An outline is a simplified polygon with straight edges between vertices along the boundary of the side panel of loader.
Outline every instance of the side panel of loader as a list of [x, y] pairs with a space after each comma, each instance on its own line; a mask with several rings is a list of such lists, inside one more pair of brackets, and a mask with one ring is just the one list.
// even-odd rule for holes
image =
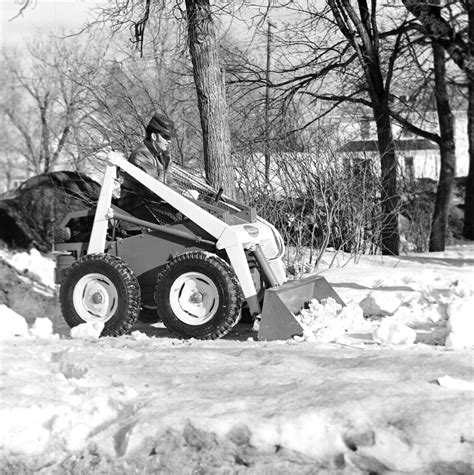
[[154, 291], [156, 283], [156, 276], [161, 267], [166, 264], [171, 257], [189, 250], [198, 249], [203, 251], [203, 246], [194, 245], [188, 240], [179, 238], [158, 232], [154, 232], [147, 234], [141, 234], [123, 239], [118, 239], [116, 243], [116, 255], [129, 264], [137, 278], [140, 284], [143, 303], [148, 306], [154, 306]]

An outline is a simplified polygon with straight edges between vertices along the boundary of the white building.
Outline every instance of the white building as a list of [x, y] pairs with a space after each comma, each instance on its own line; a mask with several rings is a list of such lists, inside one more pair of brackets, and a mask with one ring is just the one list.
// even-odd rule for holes
[[[438, 144], [415, 135], [403, 129], [393, 121], [392, 125], [395, 144], [395, 148], [398, 159], [399, 171], [407, 177], [438, 179], [440, 168], [440, 154]], [[348, 162], [359, 160], [378, 160], [379, 156], [375, 122], [369, 115], [356, 117], [332, 117], [333, 124], [339, 123], [338, 128], [341, 132], [343, 145], [339, 150], [345, 154]], [[455, 177], [467, 176], [469, 164], [467, 125], [467, 116], [466, 111], [455, 111], [454, 113], [455, 126], [456, 168]], [[429, 132], [438, 133], [437, 115], [436, 111], [429, 111], [426, 116], [423, 128]]]
[[0, 194], [10, 191], [15, 190], [18, 186], [29, 178], [34, 175], [29, 169], [25, 159], [23, 157], [12, 152], [11, 153], [4, 150], [0, 150]]

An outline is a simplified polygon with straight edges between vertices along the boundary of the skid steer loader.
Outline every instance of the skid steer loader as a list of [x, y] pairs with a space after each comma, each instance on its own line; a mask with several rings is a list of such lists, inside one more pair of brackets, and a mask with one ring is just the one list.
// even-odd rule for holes
[[[57, 229], [53, 250], [56, 254], [55, 282], [60, 285], [60, 299], [63, 316], [70, 327], [86, 322], [103, 322], [102, 336], [119, 336], [129, 331], [143, 309], [153, 310], [171, 333], [180, 338], [215, 339], [226, 335], [239, 320], [244, 304], [252, 317], [260, 319], [258, 338], [262, 340], [286, 339], [304, 332], [294, 316], [306, 301], [331, 297], [343, 303], [325, 279], [319, 276], [288, 282], [282, 258], [285, 250], [283, 240], [275, 227], [257, 215], [256, 211], [224, 196], [182, 168], [173, 167], [174, 182], [180, 182], [179, 191], [156, 180], [121, 156], [115, 155], [108, 160], [97, 205], [89, 210], [69, 213]], [[176, 218], [169, 222], [158, 218], [156, 222], [144, 221], [112, 204], [118, 168], [137, 180], [153, 193], [165, 208], [164, 216], [170, 215], [170, 208]]]

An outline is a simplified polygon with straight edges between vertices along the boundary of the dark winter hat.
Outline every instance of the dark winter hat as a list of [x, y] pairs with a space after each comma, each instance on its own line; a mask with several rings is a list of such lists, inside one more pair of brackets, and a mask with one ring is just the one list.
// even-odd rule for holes
[[150, 121], [146, 128], [147, 137], [154, 133], [159, 133], [166, 136], [172, 137], [176, 137], [176, 133], [174, 129], [174, 123], [172, 120], [161, 114], [155, 114]]

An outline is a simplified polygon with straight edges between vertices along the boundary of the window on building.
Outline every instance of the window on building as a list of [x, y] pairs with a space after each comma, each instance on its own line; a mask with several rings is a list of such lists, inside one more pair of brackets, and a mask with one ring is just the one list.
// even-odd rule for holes
[[414, 162], [414, 157], [410, 156], [406, 156], [404, 157], [405, 169], [405, 173], [408, 180], [413, 181], [415, 177]]
[[364, 141], [370, 138], [370, 119], [367, 117], [363, 117], [360, 122], [360, 127], [361, 137]]
[[353, 177], [358, 178], [364, 181], [366, 181], [372, 177], [372, 160], [365, 158], [358, 158], [353, 160], [353, 164], [352, 171]]
[[403, 138], [413, 138], [414, 136], [414, 134], [410, 131], [407, 129], [403, 129], [402, 134]]

